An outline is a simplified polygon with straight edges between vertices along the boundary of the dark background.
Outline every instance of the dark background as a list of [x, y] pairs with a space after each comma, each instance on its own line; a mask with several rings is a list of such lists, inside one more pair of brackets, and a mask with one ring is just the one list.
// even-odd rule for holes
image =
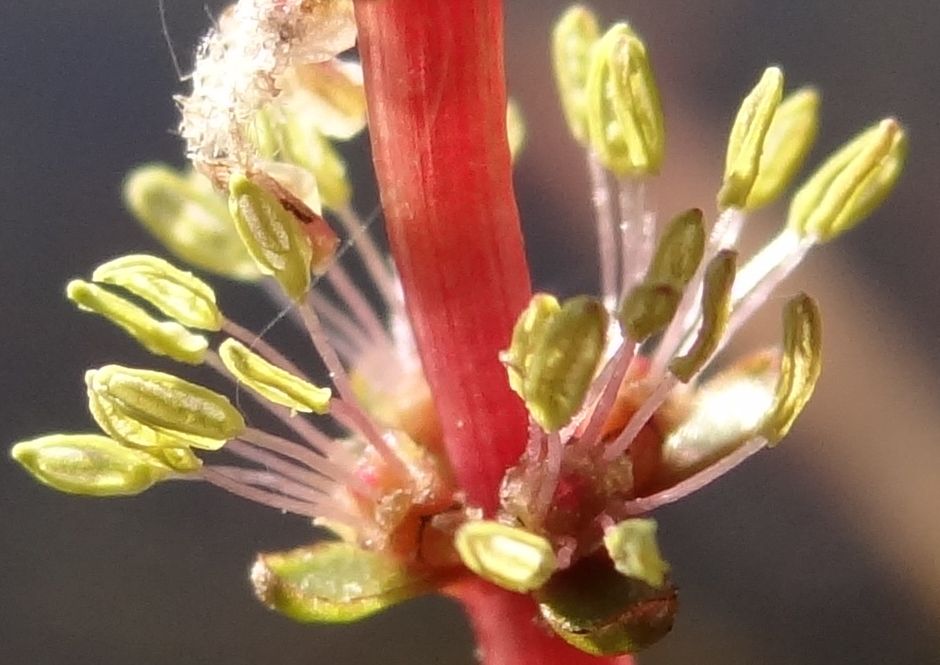
[[[608, 20], [627, 16], [646, 39], [659, 74], [670, 124], [670, 163], [657, 194], [666, 211], [709, 204], [720, 173], [723, 137], [737, 103], [768, 62], [782, 63], [792, 83], [817, 82], [825, 94], [824, 128], [815, 160], [869, 122], [895, 113], [910, 127], [912, 158], [899, 190], [878, 218], [812, 260], [797, 282], [820, 296], [827, 316], [827, 368], [819, 397], [786, 445], [760, 457], [707, 491], [660, 513], [662, 543], [682, 590], [682, 610], [674, 634], [643, 657], [643, 664], [688, 663], [839, 664], [940, 663], [940, 447], [937, 388], [940, 265], [936, 200], [940, 167], [940, 5], [935, 0], [843, 1], [650, 0], [594, 3]], [[81, 378], [84, 369], [112, 361], [160, 366], [100, 321], [74, 313], [61, 294], [66, 280], [121, 252], [158, 248], [122, 209], [118, 188], [124, 173], [136, 163], [155, 159], [181, 163], [171, 93], [181, 90], [164, 43], [155, 0], [6, 0], [0, 4], [0, 355], [0, 440], [5, 444], [50, 431], [88, 431]], [[472, 639], [457, 609], [442, 599], [423, 599], [348, 628], [294, 626], [257, 605], [245, 576], [255, 551], [290, 547], [310, 539], [306, 524], [200, 486], [162, 487], [134, 500], [77, 500], [41, 488], [4, 458], [0, 461], [0, 663], [47, 665], [117, 664], [472, 663]], [[541, 287], [571, 292], [593, 288], [591, 240], [583, 162], [565, 133], [550, 79], [547, 31], [564, 4], [553, 0], [508, 1], [509, 86], [529, 119], [530, 145], [516, 173], [536, 281]], [[167, 0], [169, 27], [184, 61], [209, 20], [201, 2]], [[225, 309], [257, 329], [273, 316], [274, 310], [252, 290], [219, 283]], [[361, 183], [360, 210], [375, 205], [364, 141], [348, 148]], [[755, 335], [775, 340], [776, 329], [757, 327]]]

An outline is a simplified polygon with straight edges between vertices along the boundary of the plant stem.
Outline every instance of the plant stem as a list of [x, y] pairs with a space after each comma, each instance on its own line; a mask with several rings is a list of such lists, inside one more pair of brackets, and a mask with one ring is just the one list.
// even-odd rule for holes
[[[514, 194], [506, 129], [506, 96], [503, 63], [503, 20], [501, 0], [356, 0], [356, 15], [369, 111], [372, 148], [392, 254], [402, 279], [405, 301], [426, 375], [442, 425], [445, 446], [458, 481], [472, 503], [492, 514], [498, 504], [498, 487], [507, 468], [516, 463], [526, 444], [527, 422], [520, 400], [512, 393], [497, 354], [507, 347], [516, 318], [532, 294]], [[472, 578], [449, 590], [468, 609], [485, 665], [575, 665], [607, 662], [627, 665], [632, 659], [597, 659], [575, 650], [537, 625], [535, 601]]]
[[369, 109], [372, 148], [392, 254], [402, 279], [406, 305], [443, 429], [446, 448], [458, 481], [472, 503], [492, 514], [498, 504], [498, 487], [506, 469], [517, 461], [526, 441], [526, 418], [520, 401], [511, 391], [497, 353], [507, 347], [515, 319], [528, 302], [530, 285], [514, 193], [505, 123], [506, 97], [502, 56], [502, 8], [500, 0], [356, 0], [356, 13]]
[[538, 613], [534, 600], [529, 596], [508, 592], [478, 579], [471, 579], [463, 582], [453, 590], [454, 595], [462, 602], [470, 617], [475, 631], [481, 662], [487, 665], [632, 665], [633, 659], [628, 656], [613, 658], [598, 658], [577, 650], [551, 634], [548, 629], [539, 625], [536, 618]]

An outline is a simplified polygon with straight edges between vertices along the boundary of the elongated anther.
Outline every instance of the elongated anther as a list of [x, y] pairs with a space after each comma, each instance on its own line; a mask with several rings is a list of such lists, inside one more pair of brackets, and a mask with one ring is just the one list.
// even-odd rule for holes
[[118, 441], [130, 446], [165, 448], [191, 447], [208, 450], [218, 450], [229, 440], [241, 434], [246, 426], [243, 417], [225, 397], [208, 389], [161, 372], [109, 365], [96, 370], [89, 370], [85, 377], [91, 413], [103, 430]]
[[721, 250], [709, 264], [705, 273], [702, 295], [702, 321], [694, 342], [686, 354], [671, 361], [669, 369], [682, 382], [689, 382], [705, 365], [719, 346], [730, 316], [731, 306], [731, 293], [736, 272], [737, 252], [730, 250]]
[[322, 415], [329, 411], [331, 389], [318, 387], [269, 362], [234, 339], [227, 339], [220, 345], [219, 355], [226, 368], [240, 381], [256, 392], [273, 402], [301, 412], [314, 412]]
[[102, 287], [80, 280], [73, 280], [66, 287], [67, 297], [82, 310], [95, 313], [107, 319], [122, 329], [151, 353], [169, 357], [180, 362], [197, 365], [204, 361], [208, 343], [205, 337], [191, 332], [175, 321], [158, 321], [142, 308]]
[[92, 281], [102, 283], [124, 288], [153, 306], [182, 325], [209, 331], [218, 331], [221, 327], [221, 314], [216, 303], [215, 293], [209, 285], [189, 272], [177, 268], [164, 259], [144, 254], [134, 254], [120, 257], [102, 264], [93, 272]]

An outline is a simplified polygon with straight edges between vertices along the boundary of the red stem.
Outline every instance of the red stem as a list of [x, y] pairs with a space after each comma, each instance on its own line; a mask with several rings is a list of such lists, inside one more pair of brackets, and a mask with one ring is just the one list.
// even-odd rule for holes
[[614, 658], [597, 658], [575, 649], [549, 633], [548, 629], [538, 624], [536, 603], [528, 596], [507, 592], [478, 579], [471, 579], [454, 589], [454, 595], [460, 599], [469, 615], [477, 638], [482, 663], [490, 665], [632, 665], [635, 661], [629, 656]]
[[526, 417], [520, 401], [510, 390], [497, 354], [507, 346], [514, 321], [529, 300], [530, 284], [514, 194], [505, 124], [506, 100], [502, 54], [502, 9], [500, 0], [356, 0], [356, 12], [369, 108], [371, 141], [391, 250], [403, 282], [406, 304], [424, 368], [442, 425], [446, 448], [458, 480], [472, 502], [492, 514], [497, 505], [498, 487], [506, 469], [516, 462], [525, 445]]
[[[526, 441], [526, 415], [518, 398], [511, 392], [497, 353], [507, 347], [513, 323], [530, 298], [530, 283], [514, 194], [505, 123], [506, 99], [502, 41], [503, 18], [501, 0], [356, 0], [356, 13], [369, 109], [372, 149], [392, 254], [402, 279], [406, 304], [442, 427], [446, 449], [459, 482], [471, 501], [492, 514], [498, 504], [498, 486], [507, 468], [518, 460]], [[504, 591], [473, 578], [450, 591], [463, 602], [471, 618], [486, 665], [632, 663], [630, 659], [597, 660], [574, 649], [536, 625], [536, 606], [529, 597]]]

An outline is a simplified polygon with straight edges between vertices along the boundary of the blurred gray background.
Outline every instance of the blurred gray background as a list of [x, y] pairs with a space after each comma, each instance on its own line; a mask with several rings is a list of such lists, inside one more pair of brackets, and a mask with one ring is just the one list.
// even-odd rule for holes
[[[852, 235], [815, 255], [787, 289], [807, 288], [821, 299], [827, 324], [827, 364], [818, 397], [789, 440], [693, 498], [660, 512], [662, 543], [681, 589], [682, 610], [673, 634], [642, 657], [642, 664], [940, 664], [940, 392], [938, 388], [940, 229], [936, 222], [940, 167], [940, 5], [935, 0], [853, 1], [619, 0], [593, 3], [606, 19], [629, 18], [647, 41], [662, 85], [670, 132], [670, 163], [656, 194], [664, 214], [695, 204], [709, 209], [720, 172], [724, 137], [737, 103], [767, 63], [784, 64], [791, 84], [816, 82], [824, 92], [824, 125], [814, 161], [878, 116], [897, 114], [910, 129], [912, 153], [906, 176], [885, 210]], [[73, 312], [61, 294], [66, 280], [121, 252], [158, 248], [122, 209], [118, 188], [126, 170], [147, 159], [181, 163], [172, 93], [180, 90], [161, 32], [156, 0], [4, 0], [0, 5], [0, 325], [2, 446], [43, 432], [91, 429], [84, 407], [82, 372], [109, 361], [160, 366], [103, 322]], [[131, 500], [78, 500], [41, 488], [4, 458], [0, 463], [0, 662], [38, 665], [403, 663], [472, 664], [472, 640], [457, 608], [439, 598], [416, 601], [361, 624], [341, 627], [300, 627], [269, 613], [253, 600], [245, 576], [255, 551], [290, 547], [311, 538], [305, 523], [198, 486], [167, 486]], [[537, 285], [570, 293], [593, 288], [595, 277], [586, 177], [579, 152], [568, 139], [553, 91], [547, 54], [550, 24], [566, 3], [553, 0], [508, 0], [509, 87], [529, 119], [529, 146], [517, 169], [518, 190]], [[168, 22], [184, 64], [219, 3], [167, 0]], [[276, 312], [262, 297], [244, 288], [219, 283], [221, 302], [238, 319], [259, 328]], [[375, 203], [364, 141], [349, 147], [366, 213]], [[740, 348], [777, 339], [777, 307], [773, 305]], [[779, 224], [779, 213], [753, 225], [755, 239]]]

